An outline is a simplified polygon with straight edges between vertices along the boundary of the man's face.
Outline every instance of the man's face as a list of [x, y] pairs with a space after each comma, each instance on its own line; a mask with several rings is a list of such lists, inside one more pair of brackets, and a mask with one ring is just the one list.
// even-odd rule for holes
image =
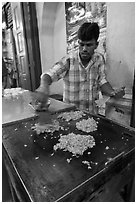
[[93, 54], [95, 49], [97, 48], [98, 44], [98, 42], [94, 39], [93, 39], [89, 41], [84, 41], [78, 40], [79, 46], [79, 50], [80, 56], [82, 60], [90, 60]]

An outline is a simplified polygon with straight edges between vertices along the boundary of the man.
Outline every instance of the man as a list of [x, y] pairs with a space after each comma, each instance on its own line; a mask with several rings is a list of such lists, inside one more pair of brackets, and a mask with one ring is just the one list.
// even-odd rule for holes
[[122, 97], [124, 94], [124, 89], [119, 90], [121, 91], [115, 92], [114, 90], [108, 82], [107, 83], [105, 72], [105, 64], [103, 56], [95, 51], [98, 45], [99, 27], [97, 23], [86, 22], [78, 29], [78, 36], [79, 50], [75, 52], [75, 53], [63, 58], [58, 62], [46, 73], [42, 74], [41, 78], [41, 82], [39, 87], [36, 91], [36, 96], [37, 100], [43, 104], [46, 102], [49, 95], [49, 86], [54, 82], [63, 77], [64, 84], [63, 101], [67, 103], [75, 104], [79, 109], [87, 110], [94, 114], [98, 114], [98, 108], [95, 102], [99, 97], [99, 91], [102, 91], [102, 93], [111, 96], [118, 97]]

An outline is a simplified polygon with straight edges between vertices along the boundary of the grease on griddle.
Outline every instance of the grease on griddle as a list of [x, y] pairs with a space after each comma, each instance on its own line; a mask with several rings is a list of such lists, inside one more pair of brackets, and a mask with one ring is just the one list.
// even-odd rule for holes
[[105, 149], [108, 150], [109, 148], [109, 146], [106, 146]]

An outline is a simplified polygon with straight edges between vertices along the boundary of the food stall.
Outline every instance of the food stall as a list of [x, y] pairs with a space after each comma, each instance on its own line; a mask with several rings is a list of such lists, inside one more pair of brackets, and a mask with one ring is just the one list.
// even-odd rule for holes
[[[38, 202], [52, 202], [56, 201], [71, 202], [82, 202], [86, 201], [97, 202], [117, 201], [122, 189], [134, 180], [135, 156], [135, 149], [134, 128], [123, 126], [102, 116], [92, 115], [85, 111], [77, 110], [75, 106], [63, 103], [63, 102], [50, 98], [50, 105], [47, 111], [43, 112], [36, 112], [31, 102], [33, 93], [20, 89], [18, 91], [5, 94], [2, 100], [2, 121], [3, 125], [2, 130], [2, 145], [3, 157], [11, 185], [12, 194], [14, 201], [29, 202], [27, 201]], [[127, 195], [127, 199], [132, 201], [131, 194], [133, 193], [128, 191]], [[131, 185], [130, 190], [134, 187]]]

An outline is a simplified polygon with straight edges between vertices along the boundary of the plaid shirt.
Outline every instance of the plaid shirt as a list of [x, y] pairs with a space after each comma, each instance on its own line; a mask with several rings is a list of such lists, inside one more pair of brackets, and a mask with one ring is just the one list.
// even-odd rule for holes
[[72, 54], [68, 55], [68, 56], [63, 58], [52, 67], [46, 74], [50, 75], [50, 78], [51, 76], [53, 82], [57, 81], [61, 78], [63, 78], [64, 84], [63, 101], [69, 103], [75, 104], [79, 109], [86, 110], [94, 114], [98, 114], [98, 109], [95, 103], [95, 99], [96, 101], [99, 97], [99, 94], [100, 86], [107, 82], [105, 72], [105, 64], [104, 59], [102, 55], [96, 52], [93, 54], [92, 58], [86, 67], [84, 67], [81, 61], [79, 56], [79, 52], [77, 51], [71, 56]]

